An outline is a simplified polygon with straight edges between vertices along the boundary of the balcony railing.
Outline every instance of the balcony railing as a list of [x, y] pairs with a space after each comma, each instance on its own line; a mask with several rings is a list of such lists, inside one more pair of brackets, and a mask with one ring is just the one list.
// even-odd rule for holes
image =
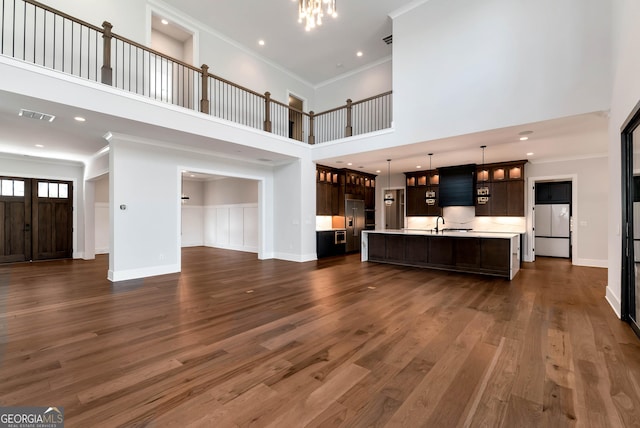
[[106, 21], [100, 28], [33, 0], [2, 0], [0, 28], [0, 54], [115, 87], [153, 99], [198, 111], [249, 127], [312, 144], [316, 144], [384, 129], [390, 128], [392, 113], [392, 93], [388, 92], [356, 102], [348, 100], [345, 105], [319, 113], [301, 111], [271, 98], [270, 93], [261, 94], [210, 73], [206, 64], [198, 68], [144, 46], [112, 32], [112, 25]]

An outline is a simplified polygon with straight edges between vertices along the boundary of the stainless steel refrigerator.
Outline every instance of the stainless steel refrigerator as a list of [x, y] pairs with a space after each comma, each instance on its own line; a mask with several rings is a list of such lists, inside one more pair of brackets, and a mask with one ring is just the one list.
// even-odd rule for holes
[[537, 204], [535, 207], [535, 255], [540, 256], [548, 256], [570, 258], [570, 204]]
[[349, 199], [345, 199], [345, 224], [347, 233], [346, 252], [351, 252], [360, 251], [361, 243], [361, 232], [365, 226], [365, 206], [363, 200]]

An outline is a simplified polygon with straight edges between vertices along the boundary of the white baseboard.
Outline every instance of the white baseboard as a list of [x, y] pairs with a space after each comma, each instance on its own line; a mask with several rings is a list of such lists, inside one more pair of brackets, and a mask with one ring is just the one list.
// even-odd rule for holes
[[246, 246], [223, 245], [221, 245], [208, 243], [203, 244], [208, 247], [215, 248], [230, 250], [246, 252], [253, 253], [258, 253], [258, 247]]
[[95, 252], [96, 255], [101, 254], [109, 254], [109, 248], [97, 248], [96, 247]]
[[608, 260], [590, 259], [575, 258], [573, 262], [574, 265], [579, 266], [589, 267], [608, 268]]
[[83, 259], [84, 257], [84, 252], [73, 252], [72, 257], [74, 259]]
[[199, 241], [197, 242], [183, 242], [181, 245], [182, 248], [189, 247], [195, 247], [204, 246], [204, 245], [203, 241]]
[[606, 291], [606, 295], [605, 298], [619, 319], [620, 317], [621, 319], [621, 303], [619, 299], [615, 295], [607, 285]]
[[296, 262], [301, 262], [299, 263], [313, 261], [317, 260], [317, 254], [315, 253], [307, 254], [305, 255], [285, 253], [275, 253], [273, 258], [281, 260]]
[[148, 277], [168, 274], [180, 272], [179, 266], [175, 263], [170, 265], [157, 266], [146, 268], [134, 269], [117, 271], [109, 270], [108, 273], [108, 279], [113, 282], [123, 281]]

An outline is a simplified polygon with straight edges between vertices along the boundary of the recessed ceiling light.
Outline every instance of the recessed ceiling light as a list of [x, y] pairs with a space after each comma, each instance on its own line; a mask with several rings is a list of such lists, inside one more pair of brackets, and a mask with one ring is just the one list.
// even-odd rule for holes
[[525, 155], [529, 156], [533, 156], [535, 154], [533, 152], [529, 152]]
[[162, 19], [161, 22], [163, 25], [168, 25], [169, 23], [167, 19]]
[[417, 166], [415, 167], [419, 169], [423, 167], [421, 165], [417, 165]]
[[352, 166], [354, 164], [350, 162], [346, 164], [349, 166]]
[[376, 173], [381, 173], [381, 170], [376, 170]]
[[363, 56], [363, 52], [361, 51], [359, 51], [355, 54], [359, 57], [362, 57]]
[[195, 178], [195, 175], [191, 174], [190, 175], [191, 178]]
[[78, 121], [79, 122], [85, 122], [86, 120], [85, 118], [80, 116], [76, 116], [75, 118], [74, 116], [74, 120]]
[[265, 45], [265, 41], [261, 39], [261, 40], [258, 41], [258, 43], [260, 46], [264, 46]]
[[45, 146], [41, 144], [36, 144], [35, 147], [42, 148]]
[[524, 136], [522, 137], [520, 137], [520, 141], [525, 141], [529, 139], [528, 137]]

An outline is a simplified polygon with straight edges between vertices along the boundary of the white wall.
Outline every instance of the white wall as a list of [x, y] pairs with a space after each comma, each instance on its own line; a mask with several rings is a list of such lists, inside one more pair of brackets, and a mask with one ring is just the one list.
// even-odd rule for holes
[[189, 199], [182, 200], [181, 209], [181, 243], [182, 247], [200, 246], [204, 245], [204, 195], [205, 183], [201, 181], [196, 181], [183, 178], [182, 185], [182, 194], [189, 197]]
[[258, 207], [259, 185], [258, 181], [229, 177], [206, 182], [203, 191], [203, 241], [205, 246], [251, 252], [258, 252], [259, 236], [259, 211]]
[[[109, 279], [116, 281], [180, 271], [180, 225], [179, 220], [181, 209], [180, 191], [181, 171], [186, 170], [210, 174], [240, 177], [258, 181], [258, 225], [259, 233], [258, 254], [260, 258], [266, 258], [280, 252], [273, 236], [281, 234], [278, 223], [274, 220], [274, 200], [287, 198], [295, 204], [296, 196], [288, 194], [289, 190], [286, 186], [276, 188], [273, 183], [273, 172], [271, 167], [221, 158], [203, 153], [153, 147], [152, 142], [133, 137], [114, 135], [111, 140], [110, 163], [110, 189], [112, 233], [111, 240], [112, 255], [109, 268]], [[126, 211], [119, 208], [121, 204], [126, 204]]]
[[44, 0], [42, 3], [96, 26], [101, 26], [104, 21], [108, 21], [114, 26], [113, 32], [126, 37], [140, 43], [144, 43], [146, 39], [145, 26], [140, 24], [145, 22], [146, 18], [146, 7], [145, 2], [126, 0], [112, 0], [101, 2], [92, 1], [88, 2], [73, 0]]
[[560, 2], [554, 0], [524, 1], [502, 0], [431, 0], [394, 19], [393, 61], [394, 116], [398, 139], [406, 143], [429, 140], [608, 109], [610, 104], [611, 59], [611, 2], [598, 0], [567, 0]]
[[94, 191], [95, 219], [94, 224], [95, 244], [95, 254], [108, 254], [109, 252], [110, 229], [109, 212], [109, 180], [108, 175], [106, 175], [94, 181]]
[[315, 111], [316, 113], [337, 107], [345, 104], [348, 98], [355, 102], [379, 94], [392, 90], [392, 63], [390, 58], [386, 60], [355, 72], [340, 76], [336, 79], [323, 83], [316, 88], [315, 95]]
[[316, 259], [315, 227], [316, 223], [315, 191], [316, 187], [315, 176], [315, 164], [308, 157], [274, 168], [274, 185], [277, 190], [274, 200], [274, 228], [278, 232], [274, 234], [275, 244], [277, 249], [276, 258], [295, 261], [307, 261]]
[[84, 186], [84, 168], [81, 164], [74, 162], [58, 161], [50, 159], [45, 159], [0, 153], [0, 175], [29, 178], [37, 178], [73, 181], [73, 206], [74, 210], [73, 217], [73, 258], [83, 258], [85, 249], [85, 224], [84, 219], [85, 211], [83, 202]]
[[179, 41], [159, 31], [152, 29], [151, 34], [151, 48], [162, 53], [178, 60], [185, 61], [185, 43]]
[[578, 178], [572, 188], [577, 191], [576, 204], [572, 207], [574, 237], [573, 248], [574, 253], [573, 260], [575, 265], [606, 267], [608, 262], [607, 240], [608, 242], [607, 230], [609, 222], [608, 208], [607, 206], [610, 176], [607, 157], [541, 163], [530, 163], [526, 165], [526, 175], [527, 181], [531, 177], [567, 177], [572, 175]]
[[608, 235], [608, 283], [606, 296], [613, 309], [620, 315], [621, 305], [621, 268], [622, 264], [621, 253], [622, 244], [621, 227], [621, 129], [627, 119], [640, 99], [640, 56], [638, 52], [638, 40], [640, 40], [640, 3], [634, 0], [613, 0], [613, 29], [614, 51], [613, 60], [613, 92], [611, 103], [609, 134], [609, 167], [610, 175], [607, 204], [609, 212]]

